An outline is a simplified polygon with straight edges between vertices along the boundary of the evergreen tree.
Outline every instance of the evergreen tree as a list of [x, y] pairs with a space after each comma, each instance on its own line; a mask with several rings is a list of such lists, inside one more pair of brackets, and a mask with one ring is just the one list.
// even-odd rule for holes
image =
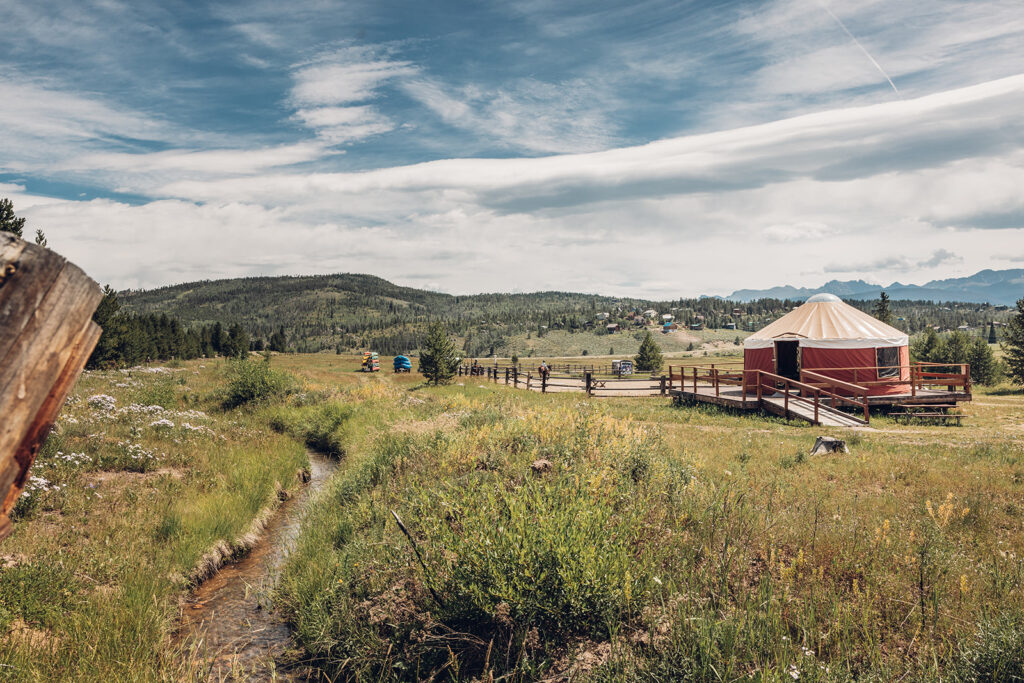
[[637, 371], [655, 373], [661, 369], [663, 362], [663, 358], [659, 347], [655, 341], [650, 331], [646, 331], [638, 352], [634, 359]]
[[985, 339], [979, 337], [972, 341], [968, 349], [967, 360], [970, 365], [970, 371], [972, 382], [983, 385], [989, 385], [996, 384], [1001, 378], [1002, 370], [991, 348]]
[[93, 315], [93, 320], [103, 331], [87, 363], [88, 368], [93, 369], [116, 361], [116, 349], [119, 333], [118, 319], [120, 312], [120, 305], [116, 292], [107, 284], [103, 290], [103, 296]]
[[888, 295], [883, 291], [882, 291], [877, 302], [875, 304], [873, 312], [874, 317], [880, 321], [888, 325], [893, 325], [893, 317], [890, 308], [889, 302], [890, 300]]
[[41, 229], [37, 229], [35, 237], [35, 244], [45, 248], [49, 247], [48, 246], [48, 241], [45, 235]]
[[990, 322], [990, 325], [988, 337], [988, 344], [997, 344], [997, 336], [995, 327], [994, 322]]
[[14, 213], [13, 208], [13, 203], [8, 198], [0, 198], [0, 231], [12, 233], [19, 238], [23, 238], [23, 231], [26, 219], [17, 217]]
[[935, 361], [937, 349], [940, 345], [941, 341], [933, 328], [930, 327], [925, 330], [924, 334], [916, 338], [911, 345], [910, 349], [913, 359], [918, 362], [930, 362]]
[[1010, 320], [1003, 337], [1002, 346], [1010, 377], [1015, 383], [1024, 384], [1024, 299], [1019, 299], [1017, 303], [1017, 312]]
[[967, 334], [961, 331], [957, 330], [945, 337], [934, 353], [935, 358], [934, 362], [948, 363], [952, 365], [968, 363], [968, 355], [971, 344], [971, 339]]
[[426, 378], [428, 382], [436, 385], [449, 383], [455, 375], [458, 361], [455, 346], [444, 327], [438, 321], [430, 324], [423, 346], [420, 361], [420, 371]]
[[283, 324], [278, 330], [271, 335], [268, 346], [271, 351], [284, 352], [287, 350], [287, 339]]

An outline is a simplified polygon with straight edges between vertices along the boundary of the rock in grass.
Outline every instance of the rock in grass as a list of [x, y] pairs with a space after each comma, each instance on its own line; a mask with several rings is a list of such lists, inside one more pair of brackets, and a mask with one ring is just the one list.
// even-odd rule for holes
[[833, 437], [823, 436], [818, 436], [810, 454], [811, 456], [827, 453], [850, 453], [845, 440], [837, 439]]
[[553, 463], [546, 459], [537, 459], [531, 465], [532, 472], [539, 474], [549, 472], [553, 469]]

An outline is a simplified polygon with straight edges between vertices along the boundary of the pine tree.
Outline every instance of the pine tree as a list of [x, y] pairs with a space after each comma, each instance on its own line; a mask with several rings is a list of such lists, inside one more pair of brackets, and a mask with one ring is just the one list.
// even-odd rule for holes
[[930, 327], [925, 330], [924, 334], [916, 338], [911, 345], [910, 351], [914, 360], [918, 362], [931, 362], [935, 360], [936, 356], [936, 352], [940, 345], [941, 341], [933, 328]]
[[26, 219], [15, 216], [13, 209], [13, 203], [7, 197], [0, 199], [0, 232], [8, 232], [13, 234], [19, 238], [23, 238], [23, 231]]
[[997, 336], [994, 321], [989, 324], [990, 325], [988, 337], [988, 344], [997, 344]]
[[880, 321], [888, 325], [893, 325], [893, 319], [889, 304], [889, 296], [883, 291], [882, 291], [877, 302], [875, 304], [873, 311], [874, 317]]
[[655, 373], [661, 369], [663, 362], [663, 358], [661, 352], [650, 331], [646, 331], [638, 352], [634, 359], [637, 371]]
[[45, 248], [49, 247], [48, 246], [48, 241], [45, 235], [41, 229], [37, 229], [35, 237], [35, 244]]
[[1005, 361], [1008, 367], [1010, 377], [1015, 383], [1024, 384], [1024, 299], [1019, 299], [1017, 303], [1017, 312], [1010, 320], [1004, 333], [1002, 345]]
[[967, 361], [970, 365], [970, 373], [972, 382], [983, 385], [989, 385], [996, 384], [1001, 378], [1002, 370], [991, 348], [985, 339], [978, 337], [972, 341], [968, 350]]
[[455, 346], [444, 327], [438, 322], [430, 323], [420, 359], [420, 371], [426, 378], [428, 382], [436, 385], [450, 383], [455, 375], [458, 361]]

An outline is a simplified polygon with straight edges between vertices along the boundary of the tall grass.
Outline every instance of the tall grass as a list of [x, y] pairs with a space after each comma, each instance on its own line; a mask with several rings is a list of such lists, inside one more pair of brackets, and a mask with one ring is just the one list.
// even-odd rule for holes
[[[601, 680], [803, 680], [892, 679], [995, 680], [1018, 665], [1014, 611], [1022, 608], [1021, 538], [1005, 531], [1023, 527], [1013, 503], [1022, 448], [1012, 438], [982, 438], [983, 429], [934, 438], [913, 430], [894, 435], [857, 435], [851, 456], [807, 457], [815, 435], [777, 421], [675, 409], [643, 399], [585, 403], [572, 396], [537, 396], [495, 388], [459, 387], [378, 399], [374, 412], [356, 411], [350, 427], [389, 404], [392, 424], [349, 446], [346, 469], [318, 498], [279, 589], [301, 644], [331, 677], [412, 681], [427, 678], [532, 680], [549, 677]], [[389, 511], [402, 518], [416, 546], [399, 529]]]

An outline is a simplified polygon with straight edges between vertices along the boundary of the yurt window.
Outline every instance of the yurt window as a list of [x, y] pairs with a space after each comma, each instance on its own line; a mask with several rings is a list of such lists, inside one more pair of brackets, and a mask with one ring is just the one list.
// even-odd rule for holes
[[876, 349], [876, 364], [878, 367], [878, 378], [897, 378], [900, 376], [899, 359], [899, 347], [882, 347]]

